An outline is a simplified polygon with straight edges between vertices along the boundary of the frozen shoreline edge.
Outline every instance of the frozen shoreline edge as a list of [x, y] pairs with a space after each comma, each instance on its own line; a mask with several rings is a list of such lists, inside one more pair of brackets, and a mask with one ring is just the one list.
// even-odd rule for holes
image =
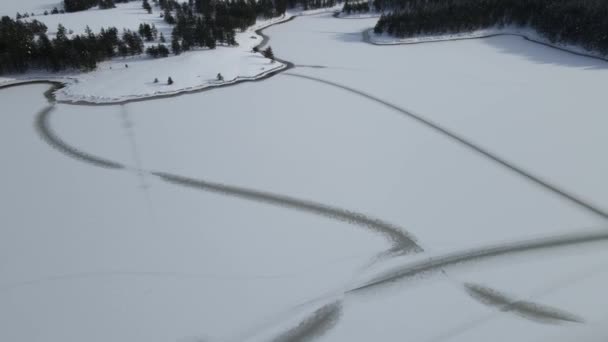
[[555, 44], [540, 36], [532, 30], [504, 29], [487, 29], [470, 32], [423, 36], [407, 38], [399, 38], [390, 36], [383, 34], [379, 36], [373, 33], [373, 27], [362, 31], [363, 41], [366, 43], [378, 46], [407, 45], [444, 42], [463, 40], [478, 39], [488, 38], [502, 36], [517, 36], [531, 42], [572, 54], [580, 56], [608, 62], [608, 58], [598, 53], [594, 53], [578, 46], [565, 44]]
[[[196, 93], [218, 88], [230, 86], [245, 82], [250, 82], [259, 81], [270, 77], [294, 67], [293, 63], [277, 58], [275, 58], [278, 65], [274, 68], [265, 71], [253, 76], [237, 76], [236, 78], [220, 83], [209, 83], [194, 87], [188, 87], [177, 90], [150, 94], [134, 95], [127, 95], [119, 98], [90, 100], [65, 95], [58, 99], [55, 94], [56, 91], [69, 86], [78, 80], [73, 77], [40, 77], [24, 78], [17, 80], [5, 82], [0, 84], [0, 90], [18, 86], [34, 84], [49, 84], [54, 87], [44, 95], [51, 101], [62, 104], [75, 105], [89, 105], [93, 106], [114, 105], [120, 105], [133, 102], [137, 102], [174, 97], [182, 95]], [[255, 30], [254, 33], [263, 39], [256, 47], [261, 48], [265, 46], [270, 38], [262, 32], [272, 26], [285, 23], [294, 19], [301, 14], [289, 14], [275, 22], [269, 23]]]

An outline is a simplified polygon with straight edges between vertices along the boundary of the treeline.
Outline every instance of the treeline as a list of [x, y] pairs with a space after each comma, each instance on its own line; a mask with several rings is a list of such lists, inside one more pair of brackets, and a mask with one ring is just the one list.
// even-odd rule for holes
[[224, 1], [202, 0], [190, 0], [186, 2], [179, 2], [175, 0], [155, 0], [162, 12], [165, 22], [175, 26], [173, 30], [171, 46], [173, 53], [177, 54], [198, 47], [213, 49], [218, 45], [236, 45], [236, 30], [243, 31], [256, 23], [257, 18], [270, 18], [284, 14], [288, 7], [300, 6], [305, 9], [335, 6], [336, 0], [228, 0]]
[[369, 1], [355, 2], [351, 2], [347, 0], [344, 4], [342, 11], [347, 14], [358, 13], [365, 13], [370, 11]]
[[[165, 57], [169, 55], [169, 49], [165, 44], [165, 38], [153, 25], [141, 24], [137, 32], [126, 30], [120, 33], [116, 28], [103, 29], [98, 33], [93, 33], [88, 27], [84, 34], [72, 35], [67, 33], [65, 27], [59, 25], [57, 34], [52, 40], [47, 36], [47, 26], [35, 20], [14, 20], [7, 16], [0, 19], [0, 74], [12, 72], [24, 72], [31, 68], [38, 68], [55, 71], [71, 68], [85, 70], [95, 69], [98, 62], [119, 56], [137, 55], [144, 53], [144, 41], [160, 43], [148, 47], [145, 51], [152, 57]], [[236, 45], [236, 30], [242, 31], [255, 24], [258, 17], [270, 18], [284, 14], [288, 7], [301, 6], [308, 9], [334, 5], [336, 0], [191, 0], [184, 2], [173, 0], [152, 0], [154, 4], [160, 7], [162, 16], [167, 23], [174, 25], [172, 39], [170, 43], [171, 51], [176, 54], [198, 47], [213, 49], [218, 45]], [[118, 2], [127, 2], [127, 0], [64, 0], [65, 10], [69, 12], [87, 9], [94, 6], [111, 7]], [[148, 0], [143, 0], [142, 6], [149, 11], [153, 11]]]
[[96, 6], [98, 6], [102, 9], [114, 8], [116, 3], [125, 3], [130, 1], [128, 0], [63, 0], [64, 8], [65, 12], [74, 12], [86, 10]]
[[464, 32], [493, 27], [515, 26], [532, 28], [553, 43], [577, 44], [589, 50], [596, 51], [606, 55], [608, 50], [608, 1], [602, 0], [373, 0], [376, 10], [386, 11], [393, 9], [393, 13], [382, 15], [373, 30], [377, 33], [385, 32], [400, 37], [405, 37], [423, 34], [439, 34], [451, 32]]
[[143, 41], [137, 32], [125, 30], [119, 36], [119, 31], [115, 28], [102, 29], [98, 34], [93, 33], [88, 27], [85, 34], [68, 37], [65, 27], [59, 25], [55, 38], [51, 39], [47, 36], [47, 26], [35, 20], [30, 22], [16, 21], [6, 16], [0, 20], [0, 74], [12, 72], [24, 72], [31, 68], [39, 68], [51, 71], [57, 71], [70, 68], [85, 70], [94, 70], [98, 62], [117, 56], [137, 55], [143, 53], [144, 47]]

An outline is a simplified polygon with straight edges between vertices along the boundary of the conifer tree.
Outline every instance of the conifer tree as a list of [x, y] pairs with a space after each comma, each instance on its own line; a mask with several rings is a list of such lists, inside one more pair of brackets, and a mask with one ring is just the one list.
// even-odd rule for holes
[[268, 47], [268, 48], [263, 51], [263, 56], [270, 59], [274, 61], [275, 59], [275, 57], [271, 46]]
[[143, 2], [142, 6], [148, 13], [152, 13], [152, 8], [148, 1], [149, 0], [143, 0]]

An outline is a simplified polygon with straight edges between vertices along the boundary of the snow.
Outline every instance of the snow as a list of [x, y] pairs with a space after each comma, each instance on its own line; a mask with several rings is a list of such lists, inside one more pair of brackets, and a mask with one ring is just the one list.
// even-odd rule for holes
[[83, 34], [88, 25], [94, 33], [98, 33], [102, 28], [115, 27], [121, 32], [123, 28], [134, 31], [138, 30], [140, 23], [156, 24], [157, 29], [170, 37], [171, 27], [159, 15], [159, 8], [153, 7], [153, 13], [149, 14], [142, 7], [142, 1], [132, 1], [134, 2], [116, 4], [116, 8], [110, 9], [104, 9], [94, 8], [84, 11], [61, 14], [36, 16], [29, 19], [37, 20], [43, 23], [47, 26], [48, 30], [47, 34], [51, 37], [55, 35], [59, 24], [65, 26], [68, 31], [72, 31], [76, 34]]
[[[33, 122], [47, 104], [41, 94], [47, 87], [36, 85], [1, 90], [0, 152], [4, 157], [0, 180], [0, 269], [0, 341], [268, 341], [293, 327], [319, 308], [336, 301], [343, 303], [337, 324], [316, 340], [331, 341], [412, 340], [417, 341], [566, 341], [573, 337], [594, 341], [608, 333], [605, 326], [606, 242], [597, 242], [508, 255], [459, 264], [364, 292], [344, 293], [385, 270], [483, 246], [606, 228], [606, 221], [386, 106], [350, 91], [288, 74], [297, 74], [338, 83], [364, 92], [430, 119], [602, 208], [608, 208], [608, 197], [604, 180], [608, 165], [602, 157], [606, 142], [603, 85], [608, 72], [604, 62], [578, 56], [510, 36], [416, 45], [376, 46], [362, 42], [362, 32], [374, 26], [374, 19], [342, 20], [327, 14], [301, 17], [265, 30], [278, 57], [296, 63], [296, 68], [263, 81], [170, 98], [103, 107], [57, 104], [50, 117], [50, 127], [65, 143], [87, 153], [127, 165], [125, 170], [103, 169], [61, 153], [38, 137]], [[378, 261], [377, 255], [389, 247], [385, 238], [371, 230], [327, 217], [165, 182], [149, 172], [159, 171], [205, 181], [305, 199], [383, 219], [416, 236], [425, 253]], [[557, 308], [583, 317], [585, 324], [544, 325], [479, 303], [465, 292], [465, 282], [487, 286], [517, 298]], [[137, 60], [128, 67], [142, 73]]]
[[62, 8], [63, 0], [21, 0], [17, 1], [7, 0], [0, 3], [0, 16], [6, 16], [15, 17], [17, 12], [22, 14], [27, 13], [34, 13], [37, 19], [40, 16], [47, 10], [50, 12], [53, 8], [57, 7], [58, 9]]

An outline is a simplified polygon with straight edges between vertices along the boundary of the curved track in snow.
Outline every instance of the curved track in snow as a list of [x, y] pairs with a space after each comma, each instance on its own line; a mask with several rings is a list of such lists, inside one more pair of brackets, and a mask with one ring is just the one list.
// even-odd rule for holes
[[338, 322], [342, 313], [342, 301], [337, 301], [321, 307], [305, 318], [296, 326], [282, 333], [271, 340], [273, 342], [306, 342], [311, 341], [324, 335], [328, 331], [332, 329]]
[[286, 72], [284, 76], [296, 77], [320, 83], [341, 89], [361, 97], [363, 97], [382, 105], [410, 118], [444, 136], [449, 138], [458, 143], [465, 146], [473, 151], [490, 160], [497, 163], [515, 173], [545, 189], [567, 200], [585, 210], [604, 219], [608, 219], [608, 212], [588, 201], [566, 191], [544, 179], [527, 171], [511, 162], [506, 160], [466, 138], [455, 133], [437, 123], [375, 96], [348, 86], [331, 81], [319, 78], [301, 74]]
[[506, 312], [511, 312], [520, 316], [526, 319], [541, 323], [552, 324], [558, 324], [562, 322], [580, 323], [584, 323], [583, 319], [576, 315], [553, 307], [525, 300], [519, 300], [497, 290], [479, 284], [469, 283], [464, 284], [466, 290], [472, 298], [488, 306], [495, 307], [501, 311]]
[[216, 183], [207, 182], [203, 180], [193, 179], [161, 172], [153, 172], [152, 174], [167, 182], [178, 185], [240, 198], [311, 213], [353, 225], [359, 226], [381, 235], [387, 238], [393, 246], [389, 252], [390, 253], [422, 252], [422, 248], [416, 244], [415, 239], [411, 237], [403, 230], [399, 227], [393, 224], [355, 212], [310, 201], [273, 193]]
[[[268, 192], [184, 177], [167, 173], [142, 170], [140, 172], [155, 176], [164, 181], [172, 184], [220, 194], [291, 209], [313, 214], [364, 228], [373, 233], [382, 235], [390, 242], [392, 246], [388, 253], [400, 254], [414, 252], [419, 252], [423, 250], [409, 234], [398, 226], [379, 219], [370, 217], [364, 214], [311, 201]], [[54, 109], [54, 105], [50, 105], [38, 113], [35, 122], [35, 126], [40, 136], [46, 143], [60, 152], [79, 161], [98, 167], [113, 169], [126, 169], [125, 165], [100, 157], [94, 156], [66, 143], [50, 128], [50, 116]]]
[[480, 247], [432, 257], [424, 260], [397, 267], [384, 272], [364, 283], [356, 286], [348, 290], [347, 293], [354, 293], [388, 284], [389, 283], [424, 273], [438, 271], [447, 266], [483, 260], [503, 256], [533, 251], [537, 250], [550, 249], [580, 244], [586, 244], [604, 241], [608, 241], [608, 230], [596, 232], [586, 232], [539, 239], [512, 242], [499, 245], [495, 245]]
[[49, 105], [39, 112], [36, 117], [35, 123], [35, 127], [41, 138], [49, 145], [64, 154], [70, 157], [90, 164], [99, 167], [111, 169], [123, 169], [126, 167], [119, 163], [109, 160], [91, 155], [67, 144], [56, 134], [51, 130], [49, 119], [51, 114], [55, 109], [54, 105]]

